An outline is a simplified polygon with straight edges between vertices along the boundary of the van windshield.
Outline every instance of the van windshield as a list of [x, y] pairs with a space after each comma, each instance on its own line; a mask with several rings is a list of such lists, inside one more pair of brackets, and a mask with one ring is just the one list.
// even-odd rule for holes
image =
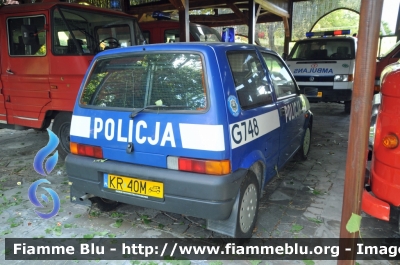
[[126, 16], [114, 14], [97, 12], [92, 12], [85, 9], [75, 8], [69, 8], [59, 7], [53, 11], [52, 21], [53, 19], [53, 53], [57, 55], [93, 55], [103, 50], [110, 48], [124, 47], [139, 44], [143, 42], [143, 37], [135, 19]]
[[204, 81], [203, 64], [200, 54], [184, 53], [141, 53], [122, 57], [101, 59], [95, 63], [85, 85], [80, 101], [82, 105], [92, 106], [100, 108], [143, 108], [154, 105], [159, 106], [159, 108], [152, 108], [152, 110], [178, 110], [199, 111], [207, 109], [207, 96]]
[[289, 55], [287, 60], [331, 60], [345, 60], [354, 59], [355, 57], [354, 41], [351, 39], [330, 39], [321, 38], [317, 39], [307, 40], [297, 42]]

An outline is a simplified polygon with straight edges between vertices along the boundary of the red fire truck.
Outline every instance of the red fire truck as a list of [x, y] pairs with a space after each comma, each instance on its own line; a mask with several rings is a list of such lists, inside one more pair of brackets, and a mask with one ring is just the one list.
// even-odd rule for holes
[[[371, 170], [367, 171], [366, 188], [363, 193], [362, 202], [362, 210], [376, 218], [387, 221], [392, 217], [396, 217], [400, 212], [400, 177], [400, 149], [399, 145], [400, 133], [400, 119], [399, 115], [400, 93], [398, 86], [400, 79], [400, 61], [386, 67], [383, 71], [381, 77], [382, 84], [380, 93], [375, 95], [372, 110], [369, 146], [372, 152]], [[400, 228], [400, 218], [398, 218], [399, 222], [399, 230]]]
[[58, 149], [60, 157], [65, 157], [69, 150], [69, 134], [72, 111], [77, 93], [84, 75], [94, 55], [105, 49], [142, 44], [144, 40], [139, 27], [135, 18], [121, 12], [79, 4], [56, 2], [51, 2], [44, 0], [46, 2], [27, 4], [1, 6], [0, 11], [0, 37], [1, 57], [0, 80], [0, 128], [22, 129], [33, 128], [42, 130], [47, 128], [53, 119], [52, 129], [61, 140]]

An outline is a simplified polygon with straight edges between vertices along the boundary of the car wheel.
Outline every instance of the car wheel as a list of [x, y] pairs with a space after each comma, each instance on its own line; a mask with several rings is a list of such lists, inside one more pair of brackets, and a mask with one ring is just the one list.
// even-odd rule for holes
[[345, 101], [344, 104], [344, 110], [346, 114], [350, 114], [351, 110], [351, 101]]
[[257, 219], [260, 194], [258, 181], [254, 173], [249, 172], [243, 181], [240, 188], [239, 206], [238, 213], [236, 233], [236, 237], [241, 238], [251, 238]]
[[310, 124], [309, 124], [306, 129], [305, 132], [303, 139], [303, 141], [300, 147], [295, 156], [295, 159], [299, 161], [303, 161], [307, 159], [311, 146], [311, 128]]
[[70, 128], [71, 124], [72, 114], [67, 112], [61, 112], [55, 117], [52, 128], [53, 132], [56, 134], [59, 139], [58, 152], [61, 159], [65, 159], [65, 158], [70, 151]]

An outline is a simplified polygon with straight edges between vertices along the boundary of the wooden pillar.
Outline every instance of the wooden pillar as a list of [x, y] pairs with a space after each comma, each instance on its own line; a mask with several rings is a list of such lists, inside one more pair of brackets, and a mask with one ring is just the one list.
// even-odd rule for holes
[[128, 0], [119, 0], [121, 1], [120, 5], [121, 3], [121, 8], [122, 12], [128, 13], [129, 11], [130, 5], [130, 1]]
[[[348, 147], [346, 167], [342, 211], [340, 234], [340, 248], [341, 252], [337, 264], [340, 265], [355, 264], [357, 241], [359, 237], [359, 232], [351, 233], [347, 231], [346, 226], [353, 213], [359, 215], [361, 211], [361, 201], [364, 188], [364, 180], [367, 157], [371, 107], [373, 93], [376, 64], [376, 58], [383, 0], [362, 0], [361, 4], [357, 51], [356, 55], [354, 81], [351, 110]], [[343, 251], [349, 247], [352, 251]]]
[[179, 42], [189, 42], [190, 40], [189, 25], [189, 0], [170, 0], [170, 3], [178, 10], [179, 20], [180, 38]]
[[255, 7], [255, 1], [253, 0], [249, 0], [248, 3], [248, 11], [249, 9], [248, 16], [248, 41], [250, 44], [254, 44], [255, 42], [255, 14], [256, 16]]
[[[284, 48], [284, 54], [288, 55], [289, 53], [289, 44], [292, 39], [292, 26], [293, 8], [293, 0], [290, 0], [288, 4], [288, 8], [289, 8], [288, 12], [290, 15], [290, 17], [286, 19], [288, 29], [287, 30], [285, 25], [285, 31]], [[285, 17], [283, 17], [283, 23], [285, 24]]]
[[189, 0], [181, 0], [182, 2], [182, 4], [178, 10], [179, 14], [180, 34], [180, 42], [190, 42], [189, 23]]

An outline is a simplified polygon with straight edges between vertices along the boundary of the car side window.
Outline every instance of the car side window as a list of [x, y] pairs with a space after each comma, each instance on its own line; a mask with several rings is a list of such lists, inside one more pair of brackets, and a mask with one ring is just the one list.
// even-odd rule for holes
[[291, 76], [288, 69], [287, 69], [282, 61], [276, 56], [272, 54], [266, 53], [261, 53], [268, 69], [273, 85], [277, 99], [295, 95], [297, 94], [297, 88], [294, 81]]
[[16, 18], [9, 18], [7, 21], [8, 31], [9, 53], [12, 56], [46, 56], [46, 38], [45, 21], [45, 17], [41, 15], [41, 16], [22, 17]]
[[250, 109], [272, 103], [272, 97], [266, 77], [260, 61], [255, 51], [242, 51], [238, 52], [228, 52], [227, 55], [233, 78], [234, 78], [235, 87], [241, 108], [244, 110]]

